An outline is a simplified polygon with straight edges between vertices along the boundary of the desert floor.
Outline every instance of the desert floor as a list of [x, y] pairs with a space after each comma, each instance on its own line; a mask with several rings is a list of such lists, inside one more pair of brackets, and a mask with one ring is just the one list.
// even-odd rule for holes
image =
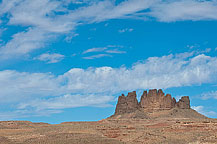
[[53, 125], [44, 123], [34, 123], [26, 121], [4, 121], [0, 122], [0, 143], [4, 144], [62, 144], [119, 144], [123, 143], [130, 144], [171, 144], [217, 144], [217, 120], [215, 119], [198, 120], [198, 119], [174, 119], [158, 119], [154, 120], [140, 119], [133, 119], [129, 120], [125, 119], [120, 120], [114, 119], [108, 119], [95, 122], [67, 122]]

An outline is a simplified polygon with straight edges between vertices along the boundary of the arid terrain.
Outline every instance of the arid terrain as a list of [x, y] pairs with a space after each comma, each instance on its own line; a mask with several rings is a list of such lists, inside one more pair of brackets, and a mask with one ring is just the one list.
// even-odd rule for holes
[[[116, 109], [115, 114], [108, 118], [100, 121], [92, 122], [67, 122], [59, 124], [34, 123], [26, 121], [4, 121], [0, 122], [0, 143], [3, 144], [217, 144], [217, 119], [211, 119], [204, 116], [191, 109], [188, 97], [182, 97], [178, 103], [169, 95], [165, 96], [160, 89], [160, 91], [153, 90], [148, 93], [144, 92], [140, 102], [137, 101], [135, 92], [129, 93], [128, 96], [120, 95]], [[149, 101], [147, 103], [143, 101]]]
[[217, 120], [209, 119], [205, 120], [191, 119], [182, 119], [165, 119], [151, 120], [139, 119], [129, 120], [125, 119], [117, 120], [104, 120], [96, 122], [68, 122], [56, 125], [51, 125], [43, 123], [33, 123], [25, 121], [16, 121], [0, 122], [0, 143], [3, 144], [60, 144], [84, 144], [88, 143], [99, 144], [116, 144], [127, 143], [131, 144], [135, 143], [142, 144], [157, 144], [161, 143], [170, 144], [217, 144]]

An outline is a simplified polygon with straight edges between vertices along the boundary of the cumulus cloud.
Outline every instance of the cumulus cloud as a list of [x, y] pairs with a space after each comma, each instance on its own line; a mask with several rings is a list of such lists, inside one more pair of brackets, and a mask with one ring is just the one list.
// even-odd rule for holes
[[23, 111], [28, 115], [28, 110], [36, 114], [40, 115], [39, 111], [43, 109], [46, 110], [58, 110], [66, 108], [85, 106], [108, 106], [109, 102], [114, 100], [114, 96], [121, 92], [125, 91], [140, 90], [154, 88], [165, 88], [188, 86], [199, 85], [209, 83], [216, 84], [217, 80], [217, 57], [213, 57], [202, 54], [196, 55], [189, 53], [181, 53], [183, 54], [168, 55], [160, 57], [151, 57], [142, 62], [138, 62], [132, 65], [134, 66], [128, 68], [124, 67], [116, 68], [109, 67], [87, 68], [89, 69], [74, 68], [60, 75], [55, 75], [51, 73], [31, 73], [8, 70], [0, 71], [0, 103], [16, 106], [17, 110]]
[[57, 53], [49, 54], [50, 53], [45, 53], [35, 58], [36, 59], [42, 61], [44, 61], [48, 63], [57, 63], [64, 59], [65, 56]]
[[[8, 15], [8, 21], [7, 25], [11, 25], [31, 27], [14, 35], [11, 40], [4, 45], [0, 47], [1, 51], [0, 50], [1, 57], [11, 57], [15, 55], [24, 55], [29, 53], [36, 49], [42, 48], [50, 40], [50, 36], [70, 35], [71, 32], [75, 29], [77, 25], [94, 23], [95, 22], [100, 22], [112, 19], [125, 19], [130, 18], [147, 20], [155, 18], [159, 21], [167, 22], [189, 20], [217, 20], [217, 1], [213, 0], [209, 1], [189, 0], [176, 0], [172, 1], [168, 0], [164, 1], [160, 0], [129, 0], [121, 2], [117, 4], [111, 0], [99, 1], [81, 0], [77, 1], [71, 0], [66, 0], [62, 1], [56, 0], [51, 1], [49, 0], [3, 0], [0, 4], [0, 18], [6, 14]], [[70, 4], [76, 4], [81, 5], [74, 8], [76, 9], [70, 9], [66, 6]], [[30, 36], [34, 36], [33, 40]]]
[[28, 99], [44, 97], [51, 95], [53, 96], [57, 96], [62, 93], [58, 93], [61, 91], [60, 89], [54, 93], [55, 89], [59, 87], [61, 88], [57, 78], [53, 75], [50, 73], [32, 73], [20, 72], [8, 70], [3, 70], [5, 71], [0, 71], [0, 82], [1, 80], [0, 86], [2, 90], [5, 89], [3, 90], [5, 91], [0, 91], [0, 97], [1, 101], [0, 103], [10, 103], [17, 102], [23, 99]]
[[206, 83], [216, 83], [217, 77], [217, 58], [204, 55], [204, 54], [194, 56], [190, 56], [186, 54], [172, 55], [173, 54], [160, 57], [151, 57], [144, 61], [136, 63], [131, 68], [122, 67], [118, 68], [106, 67], [91, 68], [85, 69], [77, 68], [73, 68], [64, 74], [56, 76], [51, 73], [29, 73], [6, 70], [0, 72], [0, 96], [5, 97], [0, 102], [13, 101], [37, 97], [61, 96], [62, 95], [77, 93], [82, 94], [93, 94], [100, 93], [112, 95], [123, 91], [127, 91], [139, 89], [160, 88], [166, 88], [186, 86], [199, 85]]
[[208, 111], [203, 107], [205, 106], [192, 106], [192, 110], [193, 109], [202, 114], [208, 117], [211, 117], [209, 116], [213, 117], [217, 115], [217, 113], [213, 111]]

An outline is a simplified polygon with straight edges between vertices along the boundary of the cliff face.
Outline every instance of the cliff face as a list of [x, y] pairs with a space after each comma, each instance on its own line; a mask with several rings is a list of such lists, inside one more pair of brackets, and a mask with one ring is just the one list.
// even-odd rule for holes
[[172, 98], [170, 94], [166, 94], [166, 96], [161, 89], [157, 90], [158, 89], [149, 90], [149, 92], [145, 91], [144, 91], [142, 95], [139, 103], [136, 97], [136, 92], [131, 92], [126, 96], [123, 95], [119, 97], [115, 112], [115, 115], [130, 113], [134, 112], [138, 110], [162, 110], [166, 110], [175, 108], [184, 109], [190, 109], [190, 101], [188, 96], [183, 96], [177, 103], [175, 98]]

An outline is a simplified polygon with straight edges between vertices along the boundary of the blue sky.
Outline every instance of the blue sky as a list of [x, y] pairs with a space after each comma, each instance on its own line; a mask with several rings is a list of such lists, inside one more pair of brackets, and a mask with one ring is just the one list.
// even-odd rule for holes
[[155, 88], [162, 88], [165, 92], [170, 94], [177, 99], [185, 95], [190, 96], [192, 108], [209, 117], [217, 118], [217, 27], [217, 0], [211, 0], [130, 0], [97, 0], [93, 1], [85, 0], [0, 0], [0, 120], [28, 120], [36, 122], [40, 121], [52, 123], [58, 123], [66, 121], [80, 121], [99, 120], [107, 117], [114, 113], [117, 97], [122, 93], [127, 94], [128, 91], [136, 90], [139, 98], [143, 90]]

